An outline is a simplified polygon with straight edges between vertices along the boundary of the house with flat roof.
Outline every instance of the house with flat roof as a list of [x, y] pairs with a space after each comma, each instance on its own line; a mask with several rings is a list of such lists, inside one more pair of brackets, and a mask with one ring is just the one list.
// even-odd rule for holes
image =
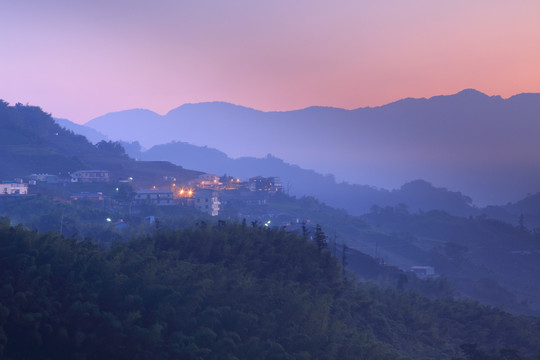
[[257, 176], [249, 179], [250, 190], [255, 192], [258, 191], [269, 192], [274, 193], [282, 190], [282, 186], [280, 178], [276, 177], [267, 177]]
[[80, 170], [70, 174], [71, 178], [71, 182], [89, 183], [92, 182], [110, 182], [110, 172], [107, 170]]
[[53, 184], [57, 184], [60, 180], [58, 175], [48, 174], [32, 174], [28, 176], [28, 179], [31, 180], [48, 183]]
[[82, 192], [71, 195], [70, 198], [72, 201], [76, 201], [85, 200], [93, 202], [103, 202], [105, 198], [105, 197], [102, 192], [97, 192], [93, 193], [89, 192]]
[[133, 205], [138, 206], [147, 204], [148, 205], [154, 205], [163, 206], [176, 205], [176, 202], [173, 198], [173, 192], [169, 190], [139, 190], [135, 192], [133, 200]]
[[0, 196], [3, 195], [27, 195], [28, 193], [28, 184], [27, 184], [20, 182], [3, 181], [0, 185]]

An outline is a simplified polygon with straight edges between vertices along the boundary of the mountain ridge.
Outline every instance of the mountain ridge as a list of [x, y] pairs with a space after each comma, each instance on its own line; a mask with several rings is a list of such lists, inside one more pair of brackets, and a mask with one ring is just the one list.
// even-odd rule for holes
[[58, 175], [68, 178], [70, 172], [86, 169], [103, 169], [111, 171], [115, 178], [139, 177], [141, 182], [150, 181], [157, 181], [165, 175], [172, 176], [187, 180], [197, 177], [201, 172], [188, 170], [176, 165], [162, 161], [148, 162], [139, 162], [126, 156], [123, 148], [114, 146], [115, 144], [103, 141], [95, 145], [90, 142], [84, 136], [76, 134], [72, 131], [60, 126], [56, 120], [36, 106], [26, 106], [19, 104], [12, 106], [0, 100], [0, 124], [2, 128], [0, 135], [0, 179], [7, 179], [22, 178], [34, 173], [46, 173]]
[[356, 184], [370, 184], [386, 188], [396, 188], [410, 179], [421, 178], [448, 188], [458, 189], [474, 197], [480, 205], [504, 203], [537, 191], [537, 185], [540, 181], [540, 151], [537, 138], [540, 133], [540, 124], [536, 120], [540, 115], [540, 94], [519, 94], [506, 99], [499, 96], [489, 96], [476, 90], [468, 89], [452, 95], [404, 99], [378, 107], [370, 107], [351, 110], [328, 107], [310, 107], [293, 111], [267, 112], [223, 102], [185, 104], [170, 111], [165, 115], [154, 115], [138, 119], [133, 112], [108, 114], [90, 121], [86, 125], [104, 133], [112, 139], [129, 142], [138, 141], [146, 148], [173, 141], [181, 141], [200, 146], [208, 146], [219, 149], [232, 158], [247, 156], [262, 157], [270, 153], [288, 162], [323, 173], [333, 173], [338, 180]]

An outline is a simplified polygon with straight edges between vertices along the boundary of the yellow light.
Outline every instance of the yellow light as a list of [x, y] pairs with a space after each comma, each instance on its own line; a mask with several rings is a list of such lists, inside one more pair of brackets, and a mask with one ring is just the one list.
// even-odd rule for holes
[[181, 195], [185, 194], [184, 193], [184, 189], [182, 188], [179, 193]]
[[190, 196], [190, 198], [193, 194], [193, 191], [190, 189], [188, 192], [188, 196]]

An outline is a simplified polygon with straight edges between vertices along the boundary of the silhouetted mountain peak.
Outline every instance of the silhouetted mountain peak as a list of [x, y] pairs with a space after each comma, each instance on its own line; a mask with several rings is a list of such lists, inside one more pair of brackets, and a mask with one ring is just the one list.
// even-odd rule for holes
[[482, 98], [489, 97], [489, 96], [475, 89], [469, 88], [470, 89], [465, 89], [455, 94], [454, 96], [458, 96], [463, 97], [463, 96], [470, 97], [484, 97]]
[[197, 112], [201, 111], [206, 113], [211, 112], [221, 113], [238, 112], [256, 112], [260, 113], [262, 111], [247, 107], [226, 102], [220, 101], [213, 102], [187, 103], [169, 111], [164, 117], [173, 117], [179, 114], [186, 112]]
[[94, 126], [96, 122], [103, 121], [100, 119], [113, 118], [116, 120], [119, 117], [123, 119], [129, 118], [134, 119], [132, 118], [144, 116], [145, 117], [150, 116], [154, 116], [158, 117], [160, 115], [150, 110], [141, 108], [133, 108], [135, 109], [130, 109], [119, 111], [110, 112], [104, 115], [89, 121], [84, 125], [90, 126]]

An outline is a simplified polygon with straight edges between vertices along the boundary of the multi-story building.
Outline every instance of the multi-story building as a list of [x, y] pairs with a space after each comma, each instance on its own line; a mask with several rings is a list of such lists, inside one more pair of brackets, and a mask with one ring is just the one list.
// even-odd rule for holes
[[135, 195], [133, 201], [133, 205], [143, 205], [145, 204], [162, 206], [173, 205], [177, 204], [173, 197], [173, 192], [168, 190], [138, 190], [140, 191], [135, 191]]
[[21, 182], [17, 182], [3, 181], [0, 185], [0, 195], [27, 195], [28, 193], [28, 184], [23, 183]]
[[205, 212], [213, 216], [218, 216], [220, 208], [220, 203], [218, 195], [218, 192], [206, 189], [197, 189], [194, 194], [194, 206], [201, 211]]

